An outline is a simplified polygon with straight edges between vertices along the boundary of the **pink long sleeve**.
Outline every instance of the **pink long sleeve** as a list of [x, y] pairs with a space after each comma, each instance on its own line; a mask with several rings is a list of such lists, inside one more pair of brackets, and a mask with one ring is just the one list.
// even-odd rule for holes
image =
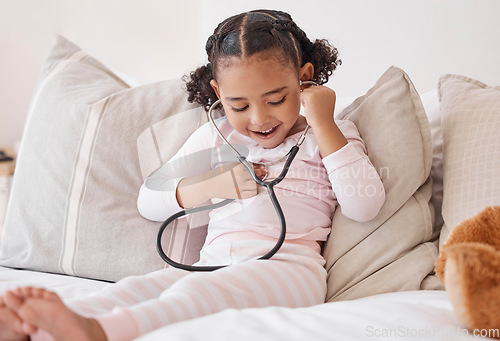
[[356, 221], [363, 222], [373, 219], [378, 213], [385, 200], [385, 192], [383, 184], [377, 172], [366, 153], [366, 149], [357, 129], [353, 122], [349, 121], [336, 121], [337, 124], [348, 141], [348, 144], [336, 152], [324, 158], [323, 163], [327, 171], [334, 192], [343, 214], [347, 217]]

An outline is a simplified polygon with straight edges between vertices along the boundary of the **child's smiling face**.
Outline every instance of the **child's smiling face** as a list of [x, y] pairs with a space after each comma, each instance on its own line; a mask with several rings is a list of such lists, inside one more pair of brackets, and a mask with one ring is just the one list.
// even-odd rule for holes
[[312, 67], [309, 63], [298, 71], [291, 65], [285, 65], [281, 59], [268, 54], [266, 58], [258, 54], [245, 59], [232, 57], [224, 61], [217, 73], [217, 80], [212, 80], [211, 84], [222, 103], [228, 120], [232, 127], [240, 133], [251, 138], [264, 148], [275, 148], [288, 136], [297, 132], [305, 126], [305, 119], [299, 115], [300, 107], [300, 90], [299, 79], [310, 79], [309, 72]]

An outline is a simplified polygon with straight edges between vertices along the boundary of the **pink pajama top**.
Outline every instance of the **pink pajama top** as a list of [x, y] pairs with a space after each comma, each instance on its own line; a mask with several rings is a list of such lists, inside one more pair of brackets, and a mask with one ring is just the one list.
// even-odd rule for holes
[[[313, 131], [310, 129], [286, 176], [274, 189], [285, 216], [287, 225], [286, 240], [325, 241], [330, 233], [333, 214], [339, 205], [345, 217], [361, 222], [370, 220], [377, 215], [385, 199], [385, 192], [381, 179], [367, 156], [365, 146], [353, 122], [345, 120], [335, 122], [349, 142], [343, 148], [323, 158], [320, 154]], [[138, 199], [138, 208], [141, 216], [154, 221], [163, 221], [173, 214], [181, 210], [176, 198], [176, 188], [182, 178], [206, 172], [222, 165], [238, 161], [208, 122], [193, 133], [174, 157], [149, 177], [141, 187]], [[265, 187], [259, 187], [257, 196], [246, 199], [239, 199], [221, 208], [211, 211], [206, 246], [217, 238], [238, 232], [244, 235], [256, 235], [265, 238], [278, 238], [280, 233], [279, 220]], [[217, 125], [228, 141], [235, 145], [249, 161], [257, 163], [269, 163], [280, 159], [295, 145], [302, 132], [289, 136], [276, 148], [266, 149], [257, 144], [254, 140], [235, 131], [224, 116], [216, 120]], [[283, 161], [269, 167], [268, 180], [276, 178], [280, 173], [284, 165]], [[215, 197], [212, 202], [221, 201]]]

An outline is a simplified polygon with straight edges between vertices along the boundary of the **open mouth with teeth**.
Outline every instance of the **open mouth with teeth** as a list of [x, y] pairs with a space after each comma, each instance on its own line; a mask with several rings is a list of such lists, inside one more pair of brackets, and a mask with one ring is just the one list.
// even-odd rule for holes
[[269, 137], [276, 131], [279, 126], [279, 125], [276, 126], [267, 130], [257, 131], [251, 131], [254, 133], [258, 135], [258, 136], [265, 137], [263, 138]]

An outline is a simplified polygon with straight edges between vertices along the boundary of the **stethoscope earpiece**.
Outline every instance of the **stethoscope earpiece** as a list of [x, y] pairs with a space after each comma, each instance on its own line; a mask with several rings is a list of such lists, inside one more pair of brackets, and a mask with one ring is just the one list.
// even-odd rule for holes
[[319, 84], [314, 81], [310, 80], [306, 81], [299, 80], [299, 82], [300, 86], [305, 85], [318, 86]]

